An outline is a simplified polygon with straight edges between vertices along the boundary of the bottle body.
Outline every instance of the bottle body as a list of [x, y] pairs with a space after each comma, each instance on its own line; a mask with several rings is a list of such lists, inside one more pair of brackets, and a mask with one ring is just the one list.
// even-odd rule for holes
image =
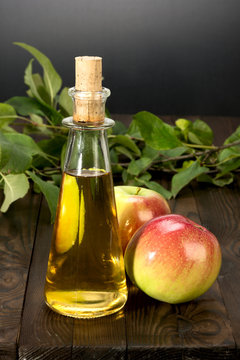
[[68, 146], [57, 211], [47, 271], [45, 290], [45, 301], [54, 310], [64, 315], [82, 318], [92, 318], [110, 314], [122, 309], [127, 299], [127, 289], [121, 244], [118, 235], [118, 227], [115, 202], [106, 135], [106, 128], [90, 128], [70, 129]]

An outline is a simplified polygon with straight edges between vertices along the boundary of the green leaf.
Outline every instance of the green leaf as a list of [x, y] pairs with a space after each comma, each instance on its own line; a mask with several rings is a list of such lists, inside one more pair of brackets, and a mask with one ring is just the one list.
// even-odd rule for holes
[[38, 186], [45, 197], [49, 207], [51, 214], [51, 222], [53, 223], [55, 218], [57, 206], [58, 199], [59, 193], [59, 188], [55, 185], [46, 181], [44, 181], [39, 177], [35, 174], [29, 171], [27, 171], [27, 173], [30, 177]]
[[46, 116], [50, 119], [54, 126], [55, 125], [61, 125], [62, 119], [63, 119], [63, 115], [50, 106], [45, 104], [46, 105], [42, 105], [42, 110]]
[[152, 177], [152, 176], [149, 172], [145, 172], [145, 173], [141, 175], [141, 176], [136, 179], [140, 180], [149, 181]]
[[60, 89], [62, 84], [62, 82], [61, 78], [54, 68], [51, 62], [45, 55], [35, 48], [31, 46], [24, 43], [17, 42], [13, 43], [23, 48], [32, 54], [37, 60], [42, 67], [43, 69], [43, 75], [44, 83], [51, 100], [51, 104], [53, 104], [53, 100], [55, 96]]
[[50, 136], [51, 135], [53, 134], [52, 131], [47, 128], [44, 124], [42, 117], [39, 116], [35, 114], [30, 114], [30, 119], [31, 119], [33, 123], [29, 123], [24, 127], [23, 132], [26, 134], [39, 133]]
[[[114, 174], [118, 173], [116, 174], [122, 173], [123, 169], [121, 165], [118, 164], [118, 155], [116, 151], [117, 146], [116, 148], [115, 146], [115, 148], [110, 150], [110, 159], [111, 163], [112, 173]], [[128, 150], [127, 149], [123, 147], [124, 150]]]
[[33, 191], [38, 194], [42, 193], [41, 192], [40, 188], [39, 187], [36, 183], [33, 183]]
[[127, 134], [132, 137], [139, 139], [142, 139], [142, 135], [141, 134], [138, 126], [136, 121], [133, 119], [128, 129]]
[[14, 107], [18, 114], [23, 116], [27, 116], [30, 114], [36, 114], [42, 116], [44, 116], [44, 112], [41, 110], [41, 106], [39, 102], [32, 98], [26, 97], [25, 97], [18, 96], [10, 98], [7, 102], [7, 104], [9, 104]]
[[[125, 156], [131, 160], [133, 160], [134, 157], [132, 152], [123, 146], [115, 146], [114, 149], [115, 150], [117, 154], [121, 154]], [[112, 148], [111, 150], [113, 150]]]
[[205, 173], [202, 173], [204, 174], [200, 174], [197, 178], [197, 181], [200, 182], [208, 183], [212, 184], [213, 182], [213, 178], [209, 175]]
[[188, 134], [189, 139], [193, 144], [206, 145], [211, 145], [213, 140], [213, 134], [212, 130], [209, 126], [208, 124], [201, 120], [196, 120], [193, 124], [191, 129]]
[[23, 116], [29, 116], [30, 114], [34, 114], [48, 117], [55, 125], [59, 125], [62, 121], [63, 117], [59, 112], [52, 107], [47, 104], [41, 99], [39, 94], [38, 93], [39, 99], [23, 97], [14, 97], [8, 100], [7, 103], [11, 105], [16, 109], [17, 113]]
[[161, 185], [158, 183], [154, 181], [150, 181], [142, 179], [136, 179], [139, 185], [145, 185], [146, 187], [159, 193], [166, 199], [170, 199], [172, 197], [172, 193], [166, 189]]
[[122, 134], [126, 134], [127, 130], [127, 127], [120, 121], [115, 121], [115, 124], [112, 131], [112, 134], [117, 135]]
[[220, 171], [220, 173], [216, 176], [219, 177], [220, 177], [230, 172], [239, 168], [240, 166], [240, 159], [238, 156], [237, 160], [235, 156], [234, 158], [229, 160], [218, 166], [218, 168]]
[[10, 105], [6, 103], [0, 103], [0, 129], [4, 129], [11, 123], [16, 119], [12, 116], [16, 116], [16, 112], [14, 108]]
[[40, 156], [35, 156], [32, 161], [32, 167], [35, 168], [40, 169], [38, 170], [43, 169], [46, 167], [50, 168], [53, 165], [49, 158], [44, 158]]
[[184, 119], [177, 119], [175, 122], [176, 126], [184, 132], [185, 131], [191, 127], [192, 126], [192, 122], [190, 120]]
[[9, 143], [3, 134], [0, 131], [0, 169], [2, 170], [9, 160], [11, 153], [11, 147]]
[[5, 138], [7, 138], [12, 144], [12, 146], [16, 146], [18, 148], [15, 150], [20, 150], [32, 156], [37, 155], [37, 154], [40, 155], [44, 156], [45, 154], [33, 139], [33, 138], [24, 134], [18, 133], [17, 132], [15, 133], [5, 134]]
[[42, 112], [51, 120], [54, 125], [56, 125], [60, 124], [62, 119], [63, 119], [63, 115], [58, 112], [54, 107], [47, 104], [44, 100], [40, 95], [37, 88], [33, 78], [32, 71], [32, 61], [31, 59], [25, 71], [25, 77], [24, 75], [25, 82], [29, 87], [30, 85], [31, 92], [38, 102], [39, 102]]
[[111, 116], [110, 112], [106, 106], [105, 109], [105, 115], [107, 118], [111, 118]]
[[15, 175], [11, 174], [7, 175], [0, 174], [2, 177], [4, 181], [4, 192], [5, 198], [0, 210], [3, 212], [7, 211], [11, 203], [15, 201], [20, 198], [24, 197], [28, 191], [29, 187], [29, 183], [27, 178], [25, 174], [19, 174]]
[[180, 147], [177, 147], [172, 149], [166, 150], [161, 150], [160, 153], [161, 154], [165, 156], [165, 157], [169, 157], [169, 158], [173, 157], [177, 157], [180, 156], [186, 152], [190, 150], [186, 147], [182, 147], [184, 146]]
[[51, 99], [45, 87], [41, 75], [37, 73], [33, 74], [32, 73], [32, 78], [38, 93], [43, 101], [47, 104], [52, 105], [51, 103]]
[[111, 163], [117, 163], [118, 161], [118, 156], [115, 150], [117, 149], [113, 148], [110, 150], [110, 159]]
[[221, 177], [216, 178], [218, 177], [213, 178], [212, 183], [217, 186], [221, 187], [231, 184], [233, 182], [234, 178], [232, 173], [229, 173], [227, 174], [220, 178]]
[[32, 160], [32, 156], [37, 155], [42, 157], [46, 157], [46, 155], [30, 136], [25, 135], [20, 133], [15, 132], [13, 133], [5, 133], [4, 135], [0, 133], [0, 145], [1, 151], [0, 168], [3, 173], [8, 173], [10, 172], [15, 173], [19, 173], [23, 172], [29, 168], [31, 164]]
[[31, 91], [31, 92], [36, 99], [43, 103], [45, 103], [38, 92], [37, 87], [34, 81], [32, 71], [32, 65], [33, 59], [31, 59], [28, 64], [27, 68], [25, 70], [24, 81], [26, 85], [28, 85]]
[[[31, 151], [25, 151], [25, 148], [11, 141], [9, 137], [10, 133], [4, 135], [0, 132], [0, 150], [1, 148], [0, 155], [0, 168], [3, 173], [11, 173], [9, 172], [17, 173], [21, 173], [28, 169], [31, 164], [32, 159], [32, 155]], [[16, 133], [16, 134], [22, 136], [20, 134]], [[23, 136], [27, 135], [22, 135]]]
[[188, 184], [195, 178], [201, 174], [207, 172], [209, 168], [204, 167], [201, 167], [197, 160], [195, 162], [191, 164], [191, 166], [174, 175], [172, 179], [172, 187], [171, 191], [174, 197], [176, 197], [176, 196], [180, 190]]
[[124, 184], [128, 184], [129, 180], [134, 178], [133, 177], [132, 175], [128, 173], [126, 169], [125, 168], [122, 172], [122, 179]]
[[235, 146], [221, 150], [218, 157], [219, 162], [225, 161], [227, 159], [233, 158], [240, 157], [240, 146]]
[[142, 153], [142, 157], [140, 159], [134, 160], [131, 161], [127, 170], [130, 174], [137, 176], [142, 172], [146, 171], [147, 168], [151, 166], [151, 165], [159, 156], [160, 152], [148, 146], [147, 146], [143, 149]]
[[73, 112], [73, 103], [72, 99], [68, 94], [68, 88], [66, 87], [64, 88], [63, 88], [60, 94], [58, 102], [63, 116], [72, 116]]
[[[236, 146], [235, 146], [225, 149], [224, 149], [220, 152], [218, 156], [218, 160], [220, 163], [217, 168], [220, 170], [220, 174], [217, 175], [217, 177], [220, 177], [240, 167], [240, 145]], [[231, 136], [231, 140], [237, 140], [235, 136], [236, 135], [237, 135], [235, 131], [235, 135]], [[232, 142], [228, 143], [229, 144]]]
[[182, 163], [182, 167], [178, 169], [175, 169], [179, 172], [180, 172], [190, 167], [195, 161], [193, 160], [187, 160]]
[[167, 158], [170, 158], [179, 156], [183, 154], [184, 152], [189, 151], [189, 149], [185, 147], [179, 147], [167, 150], [156, 150], [148, 146], [144, 146], [146, 147], [142, 150], [142, 157], [146, 157], [153, 160], [151, 161], [153, 161], [159, 158], [160, 160], [162, 155]]
[[232, 173], [229, 173], [227, 174], [221, 178], [216, 178], [218, 177], [213, 178], [207, 174], [202, 174], [197, 178], [198, 182], [204, 182], [208, 183], [221, 187], [231, 184], [233, 182], [234, 178]]
[[25, 75], [24, 79], [26, 84], [29, 85], [32, 93], [40, 104], [43, 113], [48, 117], [49, 117], [52, 122], [56, 125], [60, 124], [60, 123], [63, 118], [64, 117], [51, 106], [44, 101], [40, 95], [37, 88], [32, 76], [32, 61], [31, 59], [27, 68], [26, 67]]
[[32, 71], [32, 65], [33, 59], [31, 59], [25, 71], [25, 75], [24, 78], [25, 84], [29, 86], [27, 93], [30, 98], [34, 98], [34, 96], [40, 100], [44, 103], [52, 106], [50, 97], [45, 87], [41, 76], [37, 73], [33, 74]]
[[51, 175], [51, 176], [53, 180], [55, 185], [60, 186], [61, 185], [62, 175], [63, 174], [53, 174], [55, 175]]
[[[53, 137], [49, 139], [45, 139], [38, 142], [38, 145], [45, 154], [55, 157], [58, 164], [58, 160], [61, 160], [61, 155], [62, 149], [66, 141], [66, 137], [61, 135], [56, 134], [55, 133]], [[32, 163], [35, 168], [41, 169], [45, 167], [50, 167], [52, 166], [51, 162], [46, 159], [42, 157], [36, 157], [33, 159], [33, 163]]]
[[188, 140], [188, 135], [189, 131], [193, 126], [192, 122], [186, 119], [179, 119], [175, 121], [176, 126], [177, 126], [175, 134], [180, 138], [183, 136], [185, 142], [189, 141]]
[[118, 165], [112, 165], [111, 167], [113, 175], [114, 174], [121, 174], [123, 170], [123, 167], [121, 165], [117, 164]]
[[119, 144], [129, 149], [134, 153], [139, 156], [141, 155], [141, 153], [139, 149], [133, 140], [127, 135], [117, 135], [113, 137], [110, 137], [109, 142], [109, 146], [112, 146], [116, 144]]
[[60, 159], [63, 146], [65, 143], [67, 138], [64, 136], [57, 134], [56, 134], [50, 139], [45, 139], [38, 142], [38, 145], [42, 150], [45, 153], [58, 158]]
[[132, 160], [129, 165], [127, 171], [131, 174], [137, 176], [143, 171], [151, 165], [153, 161], [152, 159], [145, 157], [141, 157], [140, 159], [136, 160]]
[[[236, 130], [224, 141], [224, 145], [226, 145], [234, 142], [240, 140], [240, 126], [238, 126]], [[238, 145], [238, 148], [240, 148], [240, 145]]]
[[134, 176], [129, 173], [128, 173], [126, 169], [123, 169], [122, 173], [122, 177], [124, 184], [129, 185], [135, 186], [139, 186], [143, 185], [143, 182], [140, 183], [140, 181], [145, 181], [149, 181], [151, 178], [152, 177], [150, 173], [146, 172], [139, 177], [138, 178]]
[[155, 159], [160, 156], [160, 151], [157, 150], [150, 147], [151, 146], [146, 145], [143, 149], [142, 152], [142, 156], [145, 157]]
[[147, 145], [148, 145], [155, 149], [160, 150], [165, 150], [170, 149], [181, 146], [182, 144], [175, 134], [173, 127], [165, 123], [158, 117], [148, 112], [145, 111], [137, 113], [134, 117], [134, 121], [135, 120], [140, 130], [141, 134], [145, 141]]

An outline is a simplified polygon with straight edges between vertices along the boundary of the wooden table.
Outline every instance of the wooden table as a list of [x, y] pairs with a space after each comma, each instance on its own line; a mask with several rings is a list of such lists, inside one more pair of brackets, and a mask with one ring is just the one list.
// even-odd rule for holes
[[[0, 307], [0, 359], [32, 359], [87, 359], [156, 359], [240, 359], [240, 192], [238, 182], [224, 188], [199, 185], [193, 185], [182, 191], [176, 200], [172, 200], [170, 204], [173, 212], [185, 215], [211, 230], [218, 238], [222, 248], [223, 262], [220, 275], [209, 291], [195, 301], [175, 306], [153, 300], [134, 287], [130, 285], [128, 302], [122, 311], [114, 315], [93, 320], [80, 320], [64, 317], [53, 312], [44, 304], [43, 291], [48, 254], [52, 230], [48, 208], [41, 196], [32, 193], [13, 204], [7, 214], [0, 214]], [[219, 143], [240, 124], [240, 119], [208, 118], [217, 136], [214, 143]], [[169, 117], [169, 122], [174, 118]]]

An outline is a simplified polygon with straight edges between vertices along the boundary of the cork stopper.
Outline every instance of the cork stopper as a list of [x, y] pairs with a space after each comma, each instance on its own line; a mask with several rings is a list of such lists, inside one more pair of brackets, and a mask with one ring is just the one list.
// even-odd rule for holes
[[103, 99], [102, 90], [102, 58], [93, 56], [84, 56], [80, 57], [75, 57], [75, 89], [76, 91], [74, 96], [75, 100], [74, 112], [73, 119], [75, 122], [94, 123], [103, 123], [105, 116], [105, 99]]
[[75, 89], [78, 91], [102, 91], [102, 58], [93, 56], [84, 56], [80, 57], [75, 57]]

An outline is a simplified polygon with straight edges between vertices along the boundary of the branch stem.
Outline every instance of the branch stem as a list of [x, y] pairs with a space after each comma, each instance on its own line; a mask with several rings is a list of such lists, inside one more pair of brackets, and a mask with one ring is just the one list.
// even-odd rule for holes
[[174, 161], [181, 160], [190, 159], [196, 157], [198, 157], [204, 155], [208, 156], [212, 153], [220, 151], [234, 146], [240, 145], [240, 140], [239, 140], [232, 143], [220, 146], [215, 146], [210, 149], [193, 153], [191, 154], [187, 154], [179, 156], [166, 158], [165, 159], [161, 159], [154, 162], [153, 162], [154, 164], [162, 162]]
[[7, 118], [13, 118], [23, 120], [30, 123], [34, 126], [44, 127], [52, 129], [62, 130], [67, 131], [67, 129], [65, 127], [52, 125], [42, 124], [37, 123], [30, 119], [22, 116], [16, 115], [9, 115], [5, 116], [0, 116], [0, 119]]

